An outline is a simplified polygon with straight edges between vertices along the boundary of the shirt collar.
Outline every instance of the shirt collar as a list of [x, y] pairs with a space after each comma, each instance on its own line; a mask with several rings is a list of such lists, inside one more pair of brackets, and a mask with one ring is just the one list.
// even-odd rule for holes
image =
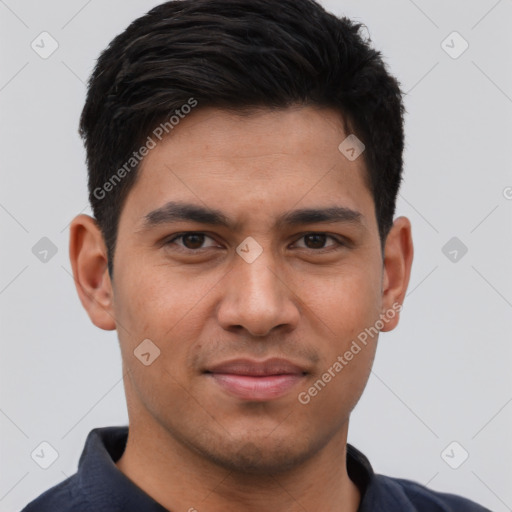
[[124, 452], [128, 434], [128, 426], [106, 427], [93, 429], [88, 435], [85, 446], [79, 461], [78, 476], [78, 482], [79, 488], [83, 495], [90, 503], [91, 507], [99, 511], [116, 510], [122, 510], [126, 512], [169, 512], [155, 501], [119, 470], [115, 464]]

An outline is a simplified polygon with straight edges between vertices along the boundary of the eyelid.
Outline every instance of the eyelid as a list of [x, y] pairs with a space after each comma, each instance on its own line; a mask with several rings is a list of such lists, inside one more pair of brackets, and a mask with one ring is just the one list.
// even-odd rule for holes
[[[203, 235], [207, 238], [209, 238], [214, 241], [215, 241], [214, 237], [202, 231], [187, 231], [183, 232], [174, 234], [169, 238], [164, 239], [162, 243], [163, 246], [169, 245], [176, 240], [188, 235]], [[182, 250], [188, 252], [199, 252], [205, 249], [208, 249], [212, 247], [203, 247], [199, 249], [189, 249], [183, 246], [178, 246]]]
[[323, 235], [335, 241], [337, 244], [326, 247], [318, 249], [311, 249], [306, 247], [302, 247], [301, 249], [312, 250], [310, 251], [319, 252], [332, 250], [332, 248], [338, 246], [338, 247], [347, 246], [348, 244], [345, 238], [339, 235], [329, 234], [331, 233], [320, 231], [311, 231], [305, 232], [300, 234], [296, 241], [298, 241], [309, 235]]

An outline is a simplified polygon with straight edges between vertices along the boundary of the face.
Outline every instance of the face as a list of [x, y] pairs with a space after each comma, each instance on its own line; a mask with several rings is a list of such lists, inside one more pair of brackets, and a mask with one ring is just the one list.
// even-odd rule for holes
[[[279, 472], [305, 461], [346, 431], [349, 415], [365, 387], [375, 353], [378, 336], [368, 337], [364, 345], [360, 336], [404, 297], [410, 261], [404, 264], [403, 235], [389, 237], [389, 269], [382, 255], [372, 196], [366, 185], [363, 156], [350, 162], [337, 148], [346, 136], [340, 116], [332, 110], [304, 107], [242, 116], [215, 109], [200, 109], [184, 119], [174, 131], [147, 155], [121, 212], [108, 306], [117, 327], [125, 370], [130, 424], [143, 421], [148, 435], [156, 425], [186, 450], [231, 470], [255, 472]], [[380, 329], [389, 330], [396, 326], [397, 315]]]

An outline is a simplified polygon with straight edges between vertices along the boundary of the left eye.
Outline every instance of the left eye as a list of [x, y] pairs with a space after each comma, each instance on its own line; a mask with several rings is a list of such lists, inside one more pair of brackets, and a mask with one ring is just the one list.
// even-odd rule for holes
[[332, 236], [328, 235], [324, 233], [309, 233], [302, 236], [299, 240], [303, 239], [307, 240], [312, 243], [313, 246], [306, 246], [306, 248], [311, 249], [321, 249], [325, 248], [324, 245], [327, 239], [334, 240], [335, 244], [332, 244], [330, 247], [337, 245], [342, 245], [342, 242], [336, 238]]
[[[205, 248], [214, 247], [214, 245], [203, 247], [204, 240], [209, 238], [212, 242], [216, 242], [210, 237], [204, 233], [196, 232], [191, 232], [178, 235], [166, 242], [166, 245], [172, 244], [181, 239], [181, 244], [177, 244], [178, 246], [192, 251]], [[334, 243], [327, 247], [339, 246], [343, 245], [342, 241], [333, 236], [323, 233], [308, 233], [301, 236], [298, 240], [304, 239], [306, 242], [304, 246], [300, 246], [300, 248], [313, 249], [323, 249], [328, 238], [334, 241]]]

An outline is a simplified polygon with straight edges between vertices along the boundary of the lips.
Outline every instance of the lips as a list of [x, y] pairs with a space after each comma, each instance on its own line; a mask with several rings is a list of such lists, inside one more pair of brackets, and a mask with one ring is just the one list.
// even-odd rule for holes
[[307, 373], [306, 370], [284, 359], [274, 358], [259, 362], [247, 359], [237, 359], [221, 363], [206, 370], [210, 373], [217, 373], [239, 375], [252, 376], [256, 377], [288, 374], [289, 375], [299, 375]]
[[205, 372], [222, 390], [230, 395], [243, 400], [254, 401], [266, 401], [279, 398], [285, 395], [295, 386], [304, 379], [308, 372], [302, 367], [283, 359], [274, 358], [263, 361], [257, 361], [246, 359], [238, 359], [224, 362], [209, 368]]

